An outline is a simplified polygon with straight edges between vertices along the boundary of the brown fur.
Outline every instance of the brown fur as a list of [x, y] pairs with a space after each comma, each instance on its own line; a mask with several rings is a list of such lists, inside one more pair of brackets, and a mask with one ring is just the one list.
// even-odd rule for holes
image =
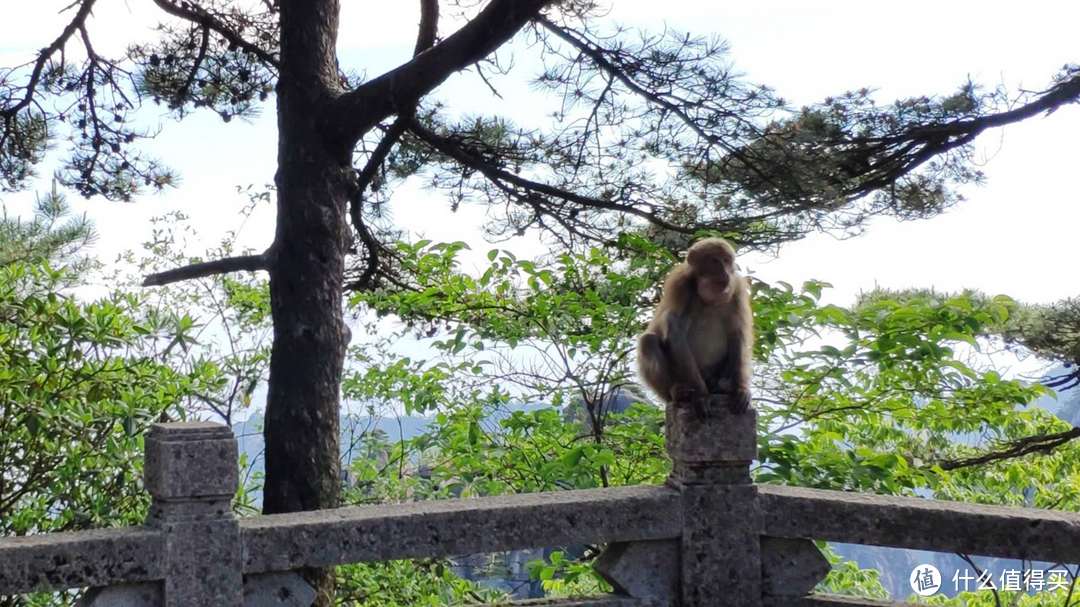
[[705, 415], [710, 394], [727, 393], [729, 406], [735, 412], [745, 411], [750, 405], [750, 365], [752, 342], [752, 321], [748, 281], [734, 271], [734, 249], [721, 238], [707, 238], [696, 243], [688, 250], [687, 261], [673, 268], [665, 279], [661, 300], [646, 331], [638, 341], [638, 369], [645, 382], [666, 402], [680, 406], [689, 405]]

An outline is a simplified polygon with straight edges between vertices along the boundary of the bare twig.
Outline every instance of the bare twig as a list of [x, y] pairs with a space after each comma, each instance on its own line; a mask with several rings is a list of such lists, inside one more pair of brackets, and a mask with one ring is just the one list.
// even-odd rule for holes
[[[408, 119], [415, 115], [416, 107], [412, 105], [399, 111], [399, 116], [380, 140], [357, 177], [355, 196], [351, 197], [349, 209], [351, 220], [368, 254], [368, 258], [360, 277], [351, 284], [351, 288], [363, 288], [369, 285], [378, 268], [382, 246], [371, 232], [363, 218], [364, 191], [369, 187], [388, 156], [406, 129]], [[421, 8], [421, 19], [413, 56], [420, 54], [433, 46], [437, 38], [439, 11], [438, 0], [420, 0]]]
[[1046, 454], [1080, 436], [1080, 427], [1075, 427], [1069, 430], [1057, 433], [1036, 435], [1023, 438], [1011, 442], [1003, 449], [986, 453], [982, 455], [943, 462], [938, 465], [944, 470], [951, 470], [1015, 458], [1034, 453]]
[[485, 84], [494, 96], [501, 100], [503, 99], [502, 95], [499, 92], [494, 85], [490, 82], [486, 76], [483, 71], [481, 62], [477, 62], [475, 65], [476, 70], [483, 83]]

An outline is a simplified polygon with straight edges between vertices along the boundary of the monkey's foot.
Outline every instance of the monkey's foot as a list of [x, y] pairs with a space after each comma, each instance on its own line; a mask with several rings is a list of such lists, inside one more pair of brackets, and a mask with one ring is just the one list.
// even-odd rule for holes
[[707, 409], [711, 412], [716, 411], [719, 407], [724, 406], [733, 414], [742, 414], [750, 408], [751, 400], [751, 396], [749, 390], [736, 390], [732, 392], [718, 393], [713, 393], [709, 395]]
[[692, 386], [687, 384], [674, 384], [671, 388], [669, 396], [672, 403], [680, 407], [684, 407], [689, 403], [700, 398], [699, 391]]
[[691, 386], [682, 384], [678, 384], [672, 387], [670, 396], [672, 405], [676, 408], [683, 409], [691, 409], [697, 417], [703, 418], [709, 415], [708, 408], [708, 395], [702, 395], [698, 390]]
[[731, 412], [737, 414], [743, 413], [749, 409], [751, 404], [751, 395], [748, 389], [736, 389], [729, 397], [728, 405]]

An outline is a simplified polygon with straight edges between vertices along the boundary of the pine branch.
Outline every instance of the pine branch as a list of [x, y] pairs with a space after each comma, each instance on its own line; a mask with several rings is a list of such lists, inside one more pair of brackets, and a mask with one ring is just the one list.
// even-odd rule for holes
[[[416, 107], [414, 106], [401, 111], [402, 116], [398, 117], [385, 134], [371, 154], [367, 162], [359, 174], [357, 182], [358, 196], [362, 196], [363, 192], [369, 186], [378, 170], [385, 161], [390, 152], [401, 136], [405, 132], [408, 120], [405, 116], [414, 116]], [[436, 42], [439, 15], [438, 0], [420, 0], [421, 8], [421, 19], [414, 52], [414, 56], [418, 55], [432, 47]], [[355, 221], [357, 211], [354, 206], [352, 214]]]
[[511, 38], [554, 0], [492, 0], [478, 15], [453, 34], [408, 62], [366, 83], [336, 99], [325, 117], [326, 130], [345, 146], [350, 147], [365, 133], [388, 116], [415, 106], [419, 99], [439, 85], [454, 73], [489, 55]]
[[[381, 139], [358, 175], [356, 195], [350, 200], [349, 208], [351, 221], [367, 251], [368, 257], [360, 277], [349, 286], [354, 289], [363, 289], [370, 284], [378, 268], [382, 246], [369, 229], [363, 218], [364, 193], [374, 179], [377, 173], [404, 132], [410, 118], [415, 115], [415, 105], [402, 112]], [[438, 0], [420, 0], [421, 8], [421, 18], [414, 52], [414, 56], [428, 50], [435, 44], [437, 37], [439, 13]]]
[[538, 23], [557, 37], [574, 47], [592, 62], [611, 79], [620, 82], [629, 90], [649, 103], [674, 116], [699, 137], [710, 145], [715, 146], [737, 159], [760, 179], [767, 183], [772, 183], [772, 179], [746, 155], [745, 151], [718, 135], [710, 132], [690, 115], [682, 105], [667, 98], [659, 91], [651, 90], [635, 81], [627, 72], [608, 58], [603, 49], [592, 44], [585, 38], [570, 30], [561, 27], [545, 17], [541, 16], [537, 19]]
[[168, 14], [181, 18], [209, 29], [219, 35], [231, 44], [256, 56], [269, 66], [277, 68], [279, 63], [277, 58], [257, 45], [246, 40], [225, 24], [204, 9], [192, 2], [175, 3], [169, 0], [154, 0], [155, 4]]
[[95, 0], [84, 0], [80, 5], [78, 10], [72, 19], [57, 38], [50, 44], [40, 51], [31, 71], [30, 78], [25, 88], [25, 93], [21, 99], [10, 107], [0, 108], [0, 116], [11, 117], [30, 105], [33, 100], [35, 92], [47, 63], [52, 56], [63, 48], [72, 35], [83, 27], [95, 3]]
[[193, 264], [149, 275], [144, 280], [141, 286], [162, 286], [181, 281], [240, 271], [251, 271], [268, 270], [270, 265], [267, 253], [262, 254], [231, 257]]
[[672, 223], [654, 213], [629, 204], [587, 196], [555, 186], [527, 179], [493, 164], [471, 152], [454, 140], [443, 136], [412, 120], [408, 126], [409, 131], [434, 149], [458, 162], [479, 172], [507, 194], [514, 194], [514, 188], [532, 193], [559, 199], [588, 208], [620, 212], [639, 217], [657, 226], [675, 232], [689, 234], [705, 226], [683, 226]]

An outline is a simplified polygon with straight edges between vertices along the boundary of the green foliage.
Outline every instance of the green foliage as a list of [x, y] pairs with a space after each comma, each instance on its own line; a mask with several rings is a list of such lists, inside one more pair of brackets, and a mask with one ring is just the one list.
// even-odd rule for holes
[[1008, 344], [1031, 351], [1048, 360], [1060, 363], [1065, 367], [1064, 371], [1046, 379], [1047, 384], [1057, 389], [1066, 389], [1080, 385], [1080, 297], [1074, 297], [1043, 305], [1019, 305], [1015, 314], [999, 327], [999, 333]]
[[93, 226], [85, 216], [71, 217], [69, 207], [63, 195], [58, 192], [54, 182], [52, 191], [43, 196], [39, 195], [36, 200], [33, 218], [28, 221], [8, 216], [6, 206], [0, 216], [0, 267], [15, 263], [25, 263], [32, 264], [50, 260], [54, 265], [67, 267], [75, 271], [84, 271], [92, 265], [91, 260], [83, 255], [82, 249], [96, 238]]
[[[508, 251], [492, 250], [487, 253], [488, 265], [477, 278], [459, 271], [457, 257], [465, 249], [464, 243], [399, 245], [402, 263], [415, 278], [416, 288], [408, 291], [388, 290], [354, 295], [352, 306], [367, 305], [382, 315], [393, 314], [406, 320], [421, 335], [433, 338], [432, 347], [449, 358], [472, 361], [469, 372], [487, 377], [497, 376], [521, 398], [540, 397], [556, 406], [576, 399], [595, 404], [607, 390], [631, 383], [632, 376], [627, 365], [631, 336], [638, 331], [660, 276], [673, 262], [669, 253], [641, 238], [625, 234], [620, 247], [592, 248], [581, 254], [562, 253], [548, 264], [518, 259]], [[523, 364], [506, 364], [505, 354], [511, 351], [528, 358]]]
[[[349, 503], [373, 503], [662, 482], [669, 469], [663, 446], [663, 414], [634, 386], [631, 353], [660, 278], [675, 260], [667, 251], [635, 236], [623, 236], [624, 249], [598, 248], [537, 262], [494, 250], [476, 277], [459, 271], [464, 245], [423, 243], [398, 247], [417, 282], [415, 290], [358, 294], [350, 303], [369, 337], [353, 346], [342, 391], [373, 414], [429, 414], [431, 422], [422, 436], [394, 443], [375, 431], [357, 436]], [[851, 308], [820, 304], [826, 283], [810, 282], [800, 287], [754, 281], [756, 397], [762, 421], [757, 481], [908, 495], [928, 491], [940, 499], [1080, 508], [1080, 451], [1069, 442], [1044, 452], [1010, 455], [1009, 447], [1068, 428], [1043, 410], [1026, 406], [1048, 390], [1001, 376], [984, 354], [990, 336], [1018, 313], [1013, 300], [971, 294], [873, 293]], [[246, 278], [213, 279], [158, 293], [154, 303], [122, 293], [84, 304], [61, 293], [71, 274], [40, 264], [11, 263], [0, 275], [0, 422], [15, 430], [3, 434], [5, 489], [20, 491], [15, 508], [2, 514], [7, 534], [140, 522], [146, 498], [138, 491], [140, 429], [160, 416], [205, 406], [228, 416], [263, 376], [269, 303], [264, 283]], [[451, 604], [493, 598], [476, 584], [456, 578], [443, 559], [355, 565], [339, 569], [340, 604]], [[576, 595], [604, 589], [589, 567], [593, 546], [580, 559], [558, 549], [530, 570], [554, 596]], [[821, 589], [878, 598], [883, 591], [875, 573], [839, 561]], [[183, 259], [185, 223], [170, 220], [147, 248], [153, 258]], [[411, 333], [421, 338], [427, 353], [401, 355], [394, 342]], [[205, 345], [206, 322], [218, 323], [229, 343]], [[61, 458], [47, 475], [31, 475], [37, 455]], [[238, 510], [253, 510], [249, 492], [240, 492]], [[390, 316], [405, 320], [404, 329], [385, 331]], [[610, 408], [619, 399], [635, 403], [622, 411]], [[365, 317], [365, 306], [388, 318]]]
[[818, 547], [831, 564], [832, 568], [826, 578], [814, 590], [815, 592], [842, 595], [847, 595], [873, 599], [889, 599], [888, 591], [882, 586], [880, 579], [880, 572], [870, 569], [862, 569], [854, 562], [844, 560], [824, 542], [817, 542]]
[[[206, 312], [206, 298], [156, 303], [146, 292], [136, 295], [118, 289], [94, 300], [76, 298], [67, 291], [86, 284], [86, 275], [79, 273], [96, 263], [81, 250], [93, 233], [85, 219], [65, 220], [66, 208], [56, 196], [39, 202], [39, 215], [31, 222], [12, 220], [0, 224], [0, 252], [15, 252], [0, 263], [0, 536], [142, 524], [149, 498], [141, 488], [143, 432], [155, 421], [182, 419], [216, 390], [227, 389], [227, 377], [217, 363], [199, 354], [204, 326], [194, 315]], [[0, 605], [68, 605], [75, 597], [73, 593], [39, 594], [0, 600]], [[252, 511], [251, 485], [247, 482], [238, 494], [236, 507], [239, 512]], [[237, 354], [238, 342], [226, 344]]]
[[5, 218], [0, 224], [0, 479], [0, 536], [138, 523], [142, 518], [147, 498], [140, 490], [142, 431], [155, 420], [183, 415], [180, 405], [216, 375], [211, 367], [178, 372], [169, 363], [172, 352], [190, 340], [195, 325], [187, 315], [148, 310], [141, 299], [117, 291], [93, 302], [80, 302], [63, 291], [79, 282], [76, 274], [92, 263], [81, 250], [94, 234], [86, 218], [68, 219], [64, 200], [55, 192], [39, 200], [36, 217], [29, 222]]
[[506, 599], [501, 593], [480, 588], [474, 584], [455, 576], [443, 560], [392, 561], [346, 565], [336, 568], [337, 587], [336, 604], [343, 607], [410, 607], [415, 606], [432, 607], [470, 603], [494, 603]]
[[437, 414], [429, 431], [410, 445], [426, 455], [432, 487], [439, 495], [468, 496], [590, 488], [608, 484], [627, 485], [662, 482], [668, 470], [660, 430], [663, 414], [653, 406], [638, 405], [623, 413], [610, 415], [601, 437], [584, 431], [581, 424], [567, 422], [556, 409], [544, 408], [533, 411], [513, 411], [495, 423], [488, 421], [495, 411], [478, 406], [464, 406]]
[[947, 475], [941, 466], [982, 451], [986, 446], [1017, 440], [1031, 434], [1061, 430], [1061, 422], [1040, 410], [1018, 410], [1046, 392], [1042, 387], [1004, 379], [992, 368], [978, 369], [963, 361], [977, 351], [979, 337], [1008, 311], [1004, 301], [978, 303], [968, 296], [926, 297], [905, 300], [877, 299], [846, 312], [826, 307], [818, 328], [831, 331], [812, 348], [779, 350], [774, 354], [784, 407], [765, 409], [763, 417], [771, 431], [763, 435], [759, 479], [795, 484], [902, 494], [920, 486], [944, 490], [961, 471]]
[[540, 580], [546, 595], [552, 598], [557, 598], [594, 595], [611, 592], [613, 588], [595, 572], [590, 561], [583, 561], [569, 558], [561, 551], [552, 551], [546, 559], [529, 562], [530, 577]]
[[16, 263], [0, 267], [0, 428], [0, 466], [3, 482], [0, 489], [0, 535], [20, 534], [140, 523], [147, 499], [140, 489], [142, 431], [157, 419], [182, 415], [181, 403], [214, 377], [211, 368], [180, 374], [167, 363], [170, 349], [185, 339], [191, 329], [190, 318], [147, 311], [136, 297], [118, 293], [90, 303], [81, 303], [55, 290], [72, 277], [47, 266]]

